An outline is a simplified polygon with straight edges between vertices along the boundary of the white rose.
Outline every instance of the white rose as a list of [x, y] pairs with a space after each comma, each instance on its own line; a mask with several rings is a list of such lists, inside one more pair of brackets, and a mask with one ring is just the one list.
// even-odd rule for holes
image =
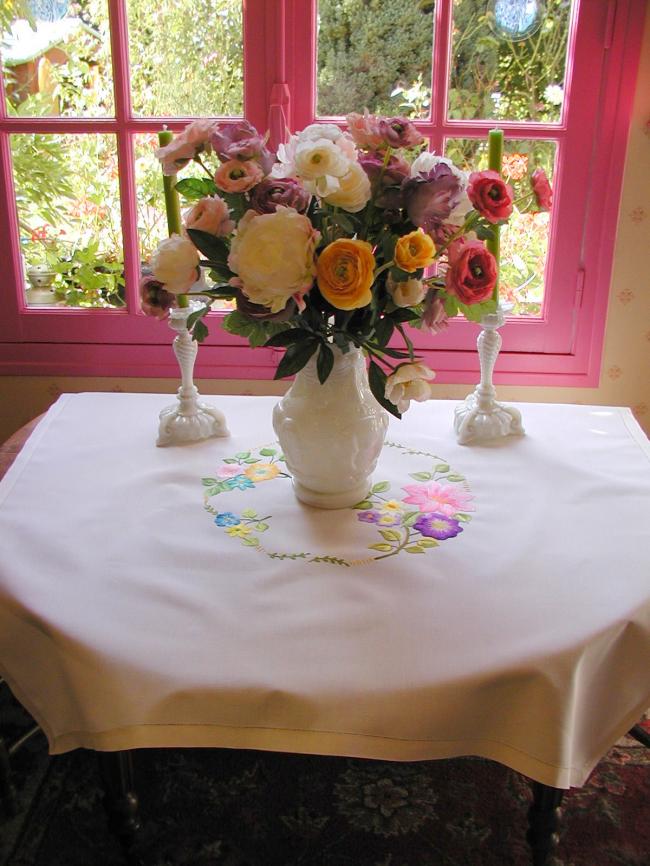
[[299, 142], [296, 147], [294, 159], [295, 170], [299, 177], [307, 182], [305, 186], [311, 182], [317, 184], [317, 189], [309, 190], [322, 195], [326, 195], [336, 191], [338, 187], [338, 179], [348, 173], [351, 163], [346, 154], [332, 142], [326, 139], [320, 139], [313, 141]]
[[387, 287], [396, 306], [401, 307], [410, 307], [420, 303], [423, 300], [426, 293], [426, 289], [421, 280], [415, 278], [411, 278], [404, 281], [396, 282], [389, 276], [387, 283]]
[[334, 143], [345, 134], [336, 124], [327, 123], [323, 124], [314, 123], [309, 125], [299, 132], [296, 137], [300, 142], [309, 141], [314, 141], [320, 139], [327, 139]]
[[320, 235], [313, 228], [309, 220], [292, 208], [277, 206], [275, 213], [261, 215], [249, 209], [241, 220], [233, 240], [228, 261], [230, 268], [239, 276], [244, 294], [254, 303], [267, 307], [273, 312], [281, 312], [293, 294], [305, 291], [311, 287], [316, 270], [314, 252]]
[[189, 239], [173, 233], [169, 238], [162, 241], [150, 259], [150, 266], [154, 277], [163, 284], [166, 290], [173, 294], [183, 294], [192, 286], [197, 279], [197, 272], [199, 257], [197, 249]]
[[395, 404], [399, 412], [403, 413], [409, 409], [411, 399], [421, 402], [431, 398], [433, 394], [433, 386], [426, 380], [432, 380], [436, 375], [428, 366], [421, 362], [402, 365], [386, 379], [385, 394], [386, 399]]
[[324, 201], [333, 206], [339, 207], [351, 213], [356, 213], [363, 209], [371, 197], [371, 187], [369, 178], [359, 163], [354, 162], [350, 164], [349, 170], [343, 177], [339, 178], [339, 190], [329, 195], [323, 197]]

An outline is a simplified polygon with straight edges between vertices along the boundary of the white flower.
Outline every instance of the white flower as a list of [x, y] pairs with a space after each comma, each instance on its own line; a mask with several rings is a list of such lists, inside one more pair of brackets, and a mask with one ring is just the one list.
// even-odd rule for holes
[[347, 173], [350, 167], [350, 161], [346, 154], [332, 142], [324, 138], [298, 142], [295, 152], [294, 162], [297, 175], [302, 179], [308, 181], [317, 181], [324, 177], [340, 178]]
[[305, 292], [311, 287], [316, 270], [314, 252], [320, 236], [313, 228], [308, 218], [300, 214], [293, 208], [277, 206], [275, 213], [261, 215], [249, 209], [240, 221], [232, 243], [228, 263], [231, 269], [238, 275], [242, 290], [251, 302], [267, 307], [273, 312], [281, 312], [293, 294]]
[[371, 185], [368, 176], [359, 163], [355, 162], [350, 164], [348, 172], [338, 180], [339, 187], [337, 191], [323, 197], [324, 201], [332, 206], [339, 207], [351, 213], [356, 213], [363, 209], [371, 197]]
[[197, 271], [199, 256], [197, 249], [189, 239], [173, 233], [169, 238], [162, 241], [150, 259], [150, 266], [154, 277], [163, 284], [166, 290], [173, 294], [183, 294], [197, 281]]
[[396, 306], [401, 307], [407, 307], [414, 306], [422, 301], [426, 293], [426, 289], [421, 280], [414, 278], [399, 282], [395, 282], [389, 274], [387, 282], [387, 287]]
[[432, 380], [436, 375], [428, 366], [421, 362], [400, 365], [387, 379], [385, 389], [385, 398], [395, 404], [399, 412], [403, 413], [409, 409], [411, 399], [421, 402], [431, 398], [433, 394], [433, 386], [426, 380]]
[[562, 86], [557, 84], [549, 84], [544, 91], [544, 99], [551, 104], [558, 106], [562, 105], [564, 97], [564, 94]]
[[328, 123], [324, 124], [313, 123], [309, 125], [299, 132], [296, 137], [299, 142], [310, 141], [314, 141], [322, 138], [335, 142], [345, 134], [337, 125]]

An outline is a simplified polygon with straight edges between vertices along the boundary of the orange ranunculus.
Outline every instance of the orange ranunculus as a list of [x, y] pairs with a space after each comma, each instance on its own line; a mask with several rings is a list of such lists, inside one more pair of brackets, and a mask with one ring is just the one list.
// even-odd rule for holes
[[416, 230], [398, 239], [395, 249], [395, 262], [399, 268], [406, 272], [411, 273], [421, 268], [425, 268], [433, 263], [435, 256], [435, 246], [430, 236], [420, 230]]
[[317, 263], [317, 281], [320, 292], [331, 305], [342, 310], [352, 310], [368, 305], [372, 298], [371, 288], [374, 278], [375, 261], [370, 243], [361, 240], [340, 238], [328, 245], [319, 256]]

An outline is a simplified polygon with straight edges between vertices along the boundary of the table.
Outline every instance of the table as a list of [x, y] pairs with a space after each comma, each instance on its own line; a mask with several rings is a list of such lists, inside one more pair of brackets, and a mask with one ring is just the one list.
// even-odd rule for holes
[[360, 508], [323, 513], [295, 501], [269, 424], [274, 398], [217, 397], [233, 435], [180, 448], [155, 448], [157, 416], [168, 395], [64, 394], [46, 414], [0, 486], [0, 672], [46, 733], [53, 754], [79, 747], [108, 751], [167, 746], [250, 748], [395, 760], [423, 760], [473, 754], [494, 759], [555, 790], [582, 785], [597, 762], [650, 704], [650, 520], [650, 445], [627, 408], [537, 404], [521, 406], [528, 435], [485, 446], [460, 447], [453, 436], [453, 401], [418, 403], [390, 427], [369, 500]]

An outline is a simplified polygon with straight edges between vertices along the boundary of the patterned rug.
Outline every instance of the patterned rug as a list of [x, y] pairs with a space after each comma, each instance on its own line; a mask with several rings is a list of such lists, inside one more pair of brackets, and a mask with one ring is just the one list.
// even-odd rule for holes
[[[245, 751], [189, 750], [143, 750], [137, 754], [136, 768], [144, 828], [138, 848], [144, 866], [506, 866], [529, 866], [525, 832], [530, 792], [528, 781], [494, 762], [472, 758], [405, 764]], [[13, 820], [0, 817], [0, 866], [121, 866], [120, 849], [107, 831], [95, 754], [82, 750], [48, 759], [44, 739], [40, 734], [13, 758], [20, 799], [20, 814]], [[625, 737], [596, 768], [586, 786], [566, 794], [558, 866], [650, 866], [650, 750]], [[26, 723], [23, 710], [5, 701], [2, 726], [18, 730]]]

